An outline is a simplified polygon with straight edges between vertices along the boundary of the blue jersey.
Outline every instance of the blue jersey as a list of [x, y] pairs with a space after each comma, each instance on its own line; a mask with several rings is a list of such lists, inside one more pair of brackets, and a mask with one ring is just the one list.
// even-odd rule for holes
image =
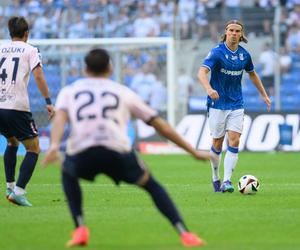
[[237, 50], [233, 51], [228, 48], [225, 43], [221, 43], [211, 50], [207, 57], [206, 57], [202, 66], [208, 68], [211, 72], [211, 76], [210, 83], [213, 89], [217, 91], [220, 97], [218, 100], [212, 100], [208, 95], [207, 102], [208, 106], [216, 109], [227, 110], [234, 110], [238, 109], [243, 108], [243, 100], [242, 93], [241, 82], [243, 71], [249, 72], [254, 71], [254, 68], [251, 57], [247, 50], [242, 47], [243, 46], [238, 46]]

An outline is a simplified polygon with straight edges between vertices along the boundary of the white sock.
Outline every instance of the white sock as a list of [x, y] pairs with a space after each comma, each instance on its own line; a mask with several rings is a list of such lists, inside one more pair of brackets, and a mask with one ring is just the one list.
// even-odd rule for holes
[[18, 195], [23, 195], [27, 192], [24, 191], [26, 190], [17, 186], [15, 186], [14, 191], [15, 194]]
[[14, 182], [7, 182], [6, 184], [8, 189], [9, 188], [12, 190], [14, 190], [15, 186], [16, 183]]
[[212, 159], [210, 160], [212, 172], [212, 180], [215, 181], [219, 180], [220, 179], [219, 172], [220, 163], [221, 157], [221, 152], [217, 152], [215, 149], [211, 149], [210, 152], [216, 156], [216, 159]]
[[225, 155], [224, 162], [224, 179], [223, 181], [231, 180], [232, 173], [237, 163], [238, 157], [238, 153], [234, 153], [228, 150], [227, 151]]

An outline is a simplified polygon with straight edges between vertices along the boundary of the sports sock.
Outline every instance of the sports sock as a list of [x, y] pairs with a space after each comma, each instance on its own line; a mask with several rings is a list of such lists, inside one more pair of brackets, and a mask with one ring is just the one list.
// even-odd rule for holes
[[210, 161], [212, 170], [212, 180], [215, 181], [219, 180], [220, 179], [219, 172], [220, 163], [221, 157], [221, 153], [223, 152], [219, 151], [218, 151], [213, 147], [212, 146], [210, 152], [216, 156], [216, 159], [212, 158], [211, 159]]
[[78, 227], [84, 224], [83, 220], [82, 205], [82, 195], [81, 190], [78, 179], [75, 178], [68, 174], [64, 172], [62, 174], [62, 179], [63, 187], [68, 203], [72, 216], [75, 226]]
[[189, 231], [188, 230], [183, 221], [173, 202], [170, 197], [161, 185], [151, 176], [150, 177], [148, 181], [142, 188], [144, 188], [151, 196], [156, 206], [159, 210], [172, 224], [178, 232], [180, 234], [184, 232]]
[[226, 152], [224, 160], [224, 181], [230, 180], [235, 167], [237, 163], [238, 157], [238, 148], [236, 148], [228, 146], [227, 152]]
[[9, 183], [14, 182], [15, 180], [15, 173], [17, 157], [17, 153], [18, 147], [10, 146], [7, 145], [4, 155], [4, 165], [6, 178], [6, 182]]
[[6, 184], [8, 189], [9, 188], [12, 190], [14, 190], [16, 183], [14, 182], [7, 182]]
[[26, 190], [20, 187], [16, 186], [14, 188], [14, 193], [17, 195], [23, 195], [27, 192], [24, 191]]
[[20, 169], [19, 177], [17, 181], [16, 186], [20, 187], [24, 189], [29, 181], [32, 175], [38, 159], [38, 154], [33, 152], [27, 152], [21, 164]]

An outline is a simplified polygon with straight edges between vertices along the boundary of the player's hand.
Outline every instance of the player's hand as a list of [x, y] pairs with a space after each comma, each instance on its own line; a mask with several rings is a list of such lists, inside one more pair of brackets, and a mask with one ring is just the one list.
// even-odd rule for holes
[[264, 102], [265, 102], [267, 106], [268, 112], [270, 112], [271, 108], [271, 101], [268, 96], [265, 96], [264, 98]]
[[46, 153], [46, 154], [43, 160], [42, 161], [42, 165], [45, 166], [51, 163], [60, 162], [61, 162], [61, 156], [59, 152], [59, 147], [57, 146], [50, 146], [50, 147]]
[[208, 89], [207, 92], [208, 95], [211, 99], [215, 100], [219, 99], [219, 95], [217, 91], [211, 88], [212, 89]]
[[46, 105], [47, 110], [48, 114], [48, 118], [50, 121], [53, 117], [55, 113], [55, 110], [53, 105]]
[[195, 153], [193, 154], [196, 159], [199, 160], [206, 161], [211, 159], [215, 156], [208, 151], [201, 151], [195, 150]]

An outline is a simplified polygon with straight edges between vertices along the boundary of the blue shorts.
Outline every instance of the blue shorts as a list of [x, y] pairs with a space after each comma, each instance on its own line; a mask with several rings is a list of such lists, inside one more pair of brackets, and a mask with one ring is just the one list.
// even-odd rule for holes
[[34, 121], [31, 112], [12, 110], [4, 109], [0, 109], [0, 133], [6, 137], [7, 138], [15, 137], [20, 141], [24, 141], [24, 140], [38, 136], [38, 132]]
[[143, 177], [145, 172], [148, 171], [146, 167], [143, 162], [139, 159], [133, 151], [128, 153], [120, 153], [106, 148], [101, 146], [97, 146], [88, 149], [85, 151], [72, 156], [66, 155], [65, 159], [63, 163], [63, 171], [76, 178], [80, 178], [88, 180], [94, 180], [98, 174], [104, 174], [108, 176], [113, 179], [116, 184], [117, 184], [121, 181], [132, 184], [137, 182]]

